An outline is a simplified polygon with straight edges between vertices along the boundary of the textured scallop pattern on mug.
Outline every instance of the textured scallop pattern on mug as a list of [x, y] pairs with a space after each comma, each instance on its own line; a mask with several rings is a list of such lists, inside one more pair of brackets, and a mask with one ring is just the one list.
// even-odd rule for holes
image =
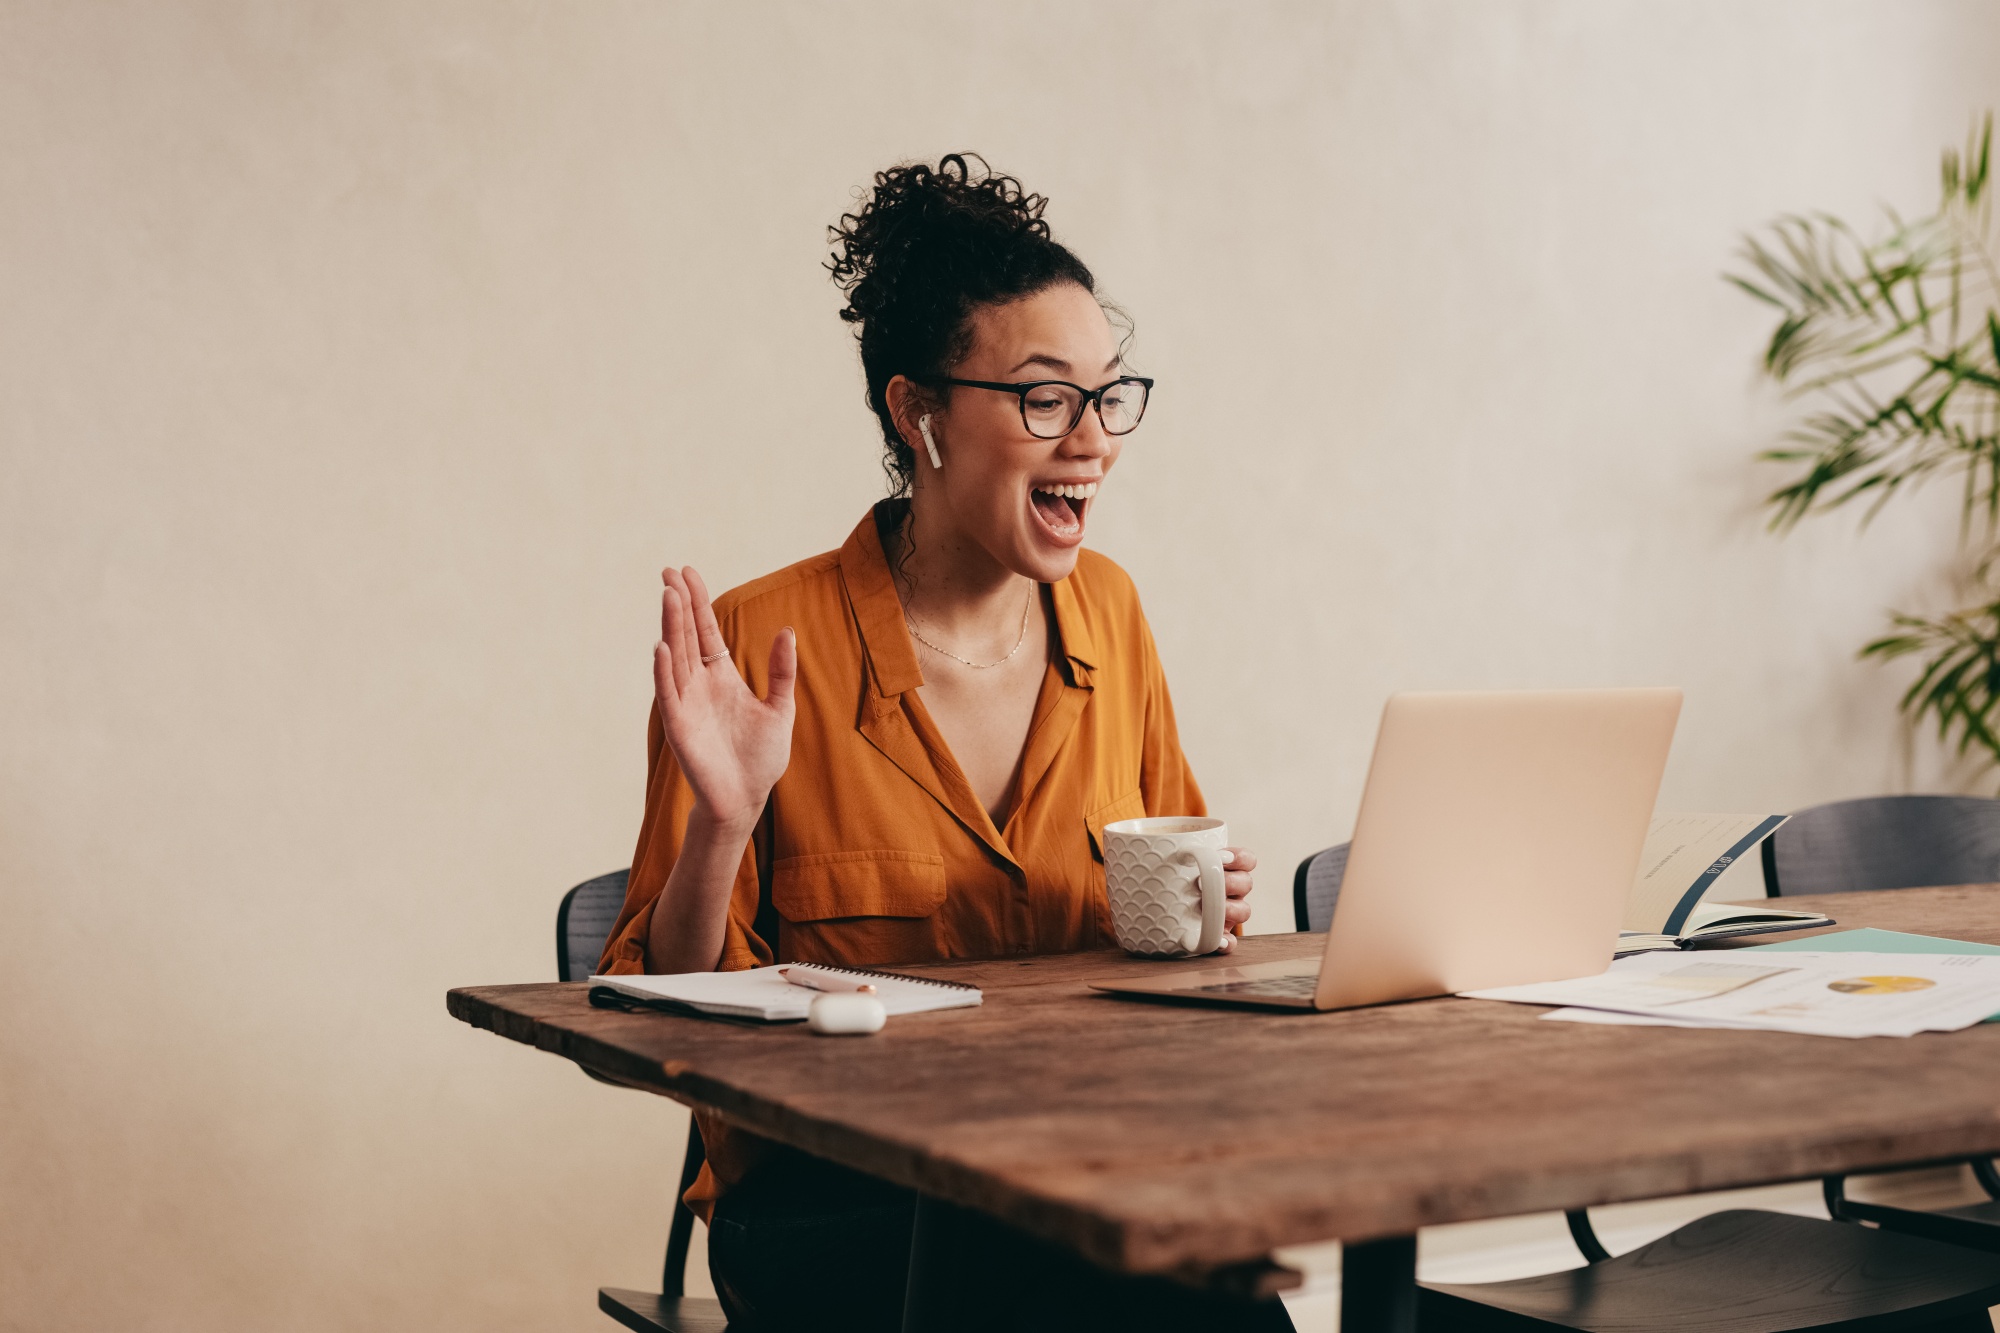
[[[1157, 956], [1186, 956], [1201, 942], [1202, 900], [1198, 869], [1185, 850], [1188, 835], [1153, 837], [1125, 834], [1107, 839], [1106, 856], [1107, 887], [1117, 942], [1129, 952]], [[1221, 846], [1221, 830], [1216, 830], [1215, 845]]]

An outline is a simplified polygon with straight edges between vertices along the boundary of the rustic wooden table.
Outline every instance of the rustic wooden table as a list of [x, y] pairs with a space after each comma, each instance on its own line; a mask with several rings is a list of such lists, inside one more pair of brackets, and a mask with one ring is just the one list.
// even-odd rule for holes
[[[2000, 1153], [2000, 1024], [1905, 1039], [1840, 1040], [1761, 1032], [1617, 1027], [1541, 1022], [1539, 1008], [1449, 998], [1318, 1015], [1136, 1002], [1088, 991], [1087, 980], [1210, 964], [1145, 962], [1106, 952], [901, 968], [984, 987], [982, 1007], [900, 1018], [871, 1039], [822, 1039], [795, 1025], [760, 1029], [590, 1008], [581, 983], [459, 988], [446, 997], [453, 1016], [676, 1100], [712, 1109], [759, 1133], [920, 1191], [920, 1220], [972, 1208], [1127, 1273], [1167, 1273], [1265, 1295], [1285, 1282], [1267, 1258], [1276, 1247], [1338, 1238], [1347, 1243], [1343, 1329], [1400, 1327], [1414, 1294], [1414, 1231], [1432, 1225]], [[1798, 898], [1841, 922], [2000, 944], [2000, 885]], [[1323, 936], [1269, 935], [1244, 939], [1237, 959], [1254, 962], [1317, 954]]]

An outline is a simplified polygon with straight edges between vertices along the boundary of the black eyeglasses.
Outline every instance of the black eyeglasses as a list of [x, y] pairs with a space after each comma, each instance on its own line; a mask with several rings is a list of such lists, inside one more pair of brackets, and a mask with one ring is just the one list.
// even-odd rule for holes
[[945, 377], [936, 382], [948, 385], [983, 389], [1017, 394], [1024, 427], [1036, 438], [1060, 439], [1075, 430], [1087, 405], [1096, 407], [1106, 435], [1121, 436], [1134, 430], [1142, 419], [1154, 380], [1140, 377], [1123, 377], [1092, 391], [1059, 379], [1014, 383], [978, 381]]

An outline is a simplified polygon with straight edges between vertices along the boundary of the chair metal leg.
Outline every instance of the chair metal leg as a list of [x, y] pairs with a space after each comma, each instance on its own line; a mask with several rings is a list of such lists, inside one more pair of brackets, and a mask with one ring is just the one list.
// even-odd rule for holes
[[1415, 1333], [1417, 1325], [1416, 1239], [1414, 1235], [1386, 1238], [1343, 1247], [1342, 1261], [1342, 1295], [1340, 1333]]
[[1994, 1160], [1987, 1158], [1979, 1158], [1972, 1161], [1970, 1165], [1978, 1182], [1990, 1197], [1995, 1200], [2000, 1200], [2000, 1170], [1996, 1170]]
[[[1960, 1215], [1961, 1209], [1938, 1212], [1864, 1202], [1845, 1197], [1843, 1177], [1828, 1177], [1822, 1183], [1828, 1214], [1836, 1221], [1852, 1223], [1872, 1223], [1884, 1229], [1956, 1246], [1988, 1252], [2000, 1251], [2000, 1231], [1984, 1220], [1974, 1220]], [[1991, 1164], [1982, 1160], [1974, 1166], [1986, 1165], [1991, 1170]]]
[[662, 1293], [670, 1298], [685, 1295], [685, 1274], [695, 1218], [683, 1199], [705, 1160], [705, 1147], [697, 1127], [691, 1120], [680, 1180], [674, 1198], [668, 1243], [663, 1266]]
[[1595, 1232], [1589, 1218], [1587, 1209], [1578, 1209], [1565, 1212], [1565, 1219], [1572, 1239], [1587, 1264], [1594, 1264], [1607, 1261], [1611, 1256]]

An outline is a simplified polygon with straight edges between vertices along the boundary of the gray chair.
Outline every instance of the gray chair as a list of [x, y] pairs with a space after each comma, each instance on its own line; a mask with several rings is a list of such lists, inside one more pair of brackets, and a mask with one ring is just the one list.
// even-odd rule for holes
[[1295, 873], [1293, 891], [1296, 930], [1300, 932], [1325, 932], [1330, 924], [1346, 867], [1350, 843], [1342, 843], [1306, 858]]
[[[1611, 1256], [1594, 1232], [1585, 1209], [1564, 1214], [1584, 1266], [1516, 1281], [1469, 1285], [1422, 1284], [1418, 1324], [1427, 1330], [1504, 1333], [1535, 1329], [1592, 1330], [1601, 1333], [1654, 1329], [1704, 1333], [1888, 1333], [1892, 1330], [1927, 1330], [1931, 1333], [1992, 1333], [1987, 1307], [2000, 1302], [2000, 1260], [1956, 1246], [1849, 1224], [1752, 1210], [1713, 1213], [1624, 1255]], [[1300, 931], [1329, 930], [1350, 846], [1342, 843], [1305, 859], [1294, 875], [1295, 919]]]
[[[660, 1294], [613, 1288], [601, 1288], [598, 1300], [600, 1309], [636, 1333], [723, 1333], [728, 1324], [718, 1301], [685, 1297], [685, 1271], [695, 1218], [682, 1199], [704, 1161], [703, 1145], [696, 1128], [691, 1124], [679, 1185], [676, 1189]], [[557, 975], [562, 982], [582, 981], [593, 973], [624, 902], [629, 872], [620, 869], [577, 885], [563, 897], [556, 918]], [[621, 1086], [586, 1069], [594, 1079]]]
[[[1968, 796], [1906, 795], [1855, 799], [1810, 807], [1795, 814], [1762, 848], [1767, 893], [1775, 897], [1934, 886], [2000, 882], [2000, 800]], [[1828, 1212], [1838, 1219], [1871, 1222], [1884, 1228], [2000, 1253], [2000, 1173], [1989, 1159], [1970, 1163], [1990, 1201], [1934, 1212], [1907, 1209], [1847, 1199], [1842, 1176], [1823, 1181]]]
[[1928, 1333], [1992, 1333], [1988, 1307], [2000, 1301], [2000, 1257], [1846, 1223], [1751, 1210], [1728, 1210], [1703, 1217], [1625, 1255], [1589, 1261], [1580, 1268], [1512, 1281], [1470, 1285], [1422, 1284], [1419, 1294], [1420, 1328], [1480, 1333], [1541, 1329], [1623, 1333], [1652, 1329], [1680, 1333], [1802, 1333], [1806, 1330], [1876, 1333], [1927, 1329]]
[[1967, 796], [1906, 795], [1856, 799], [1814, 806], [1797, 812], [1761, 848], [1768, 896], [1821, 894], [1914, 887], [2000, 882], [2000, 800]]

